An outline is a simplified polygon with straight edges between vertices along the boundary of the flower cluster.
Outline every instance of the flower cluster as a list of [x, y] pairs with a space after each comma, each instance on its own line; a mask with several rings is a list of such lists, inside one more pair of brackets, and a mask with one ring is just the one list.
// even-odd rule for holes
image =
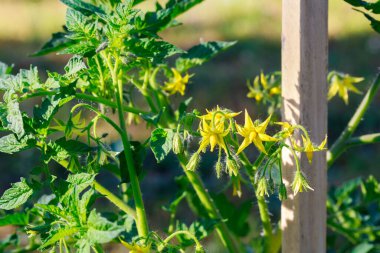
[[[201, 153], [204, 153], [209, 148], [210, 152], [218, 151], [218, 159], [215, 165], [216, 174], [219, 179], [222, 171], [226, 172], [231, 176], [233, 183], [234, 191], [237, 195], [241, 195], [240, 184], [240, 179], [242, 175], [239, 170], [241, 164], [256, 173], [256, 180], [257, 194], [260, 196], [269, 195], [272, 178], [267, 179], [265, 175], [272, 175], [268, 172], [273, 168], [281, 169], [281, 149], [286, 148], [291, 150], [296, 161], [296, 172], [292, 187], [295, 194], [311, 188], [301, 170], [298, 159], [298, 153], [305, 153], [311, 164], [314, 152], [325, 150], [327, 139], [318, 145], [313, 144], [306, 129], [299, 125], [293, 125], [287, 122], [273, 122], [282, 128], [273, 134], [269, 134], [267, 129], [272, 120], [271, 116], [267, 117], [264, 121], [257, 120], [253, 121], [246, 109], [244, 115], [244, 124], [240, 125], [234, 120], [241, 112], [233, 112], [227, 109], [217, 107], [204, 115], [198, 116], [200, 120], [198, 131], [201, 137], [197, 151], [191, 157], [187, 165], [187, 169], [193, 171], [198, 168], [201, 157]], [[261, 154], [254, 164], [250, 163], [244, 152], [252, 143]], [[281, 179], [281, 183], [279, 186], [279, 192], [282, 198], [286, 198], [286, 190]], [[298, 145], [295, 136], [296, 131], [301, 131], [302, 145]], [[222, 164], [222, 156], [226, 158]]]

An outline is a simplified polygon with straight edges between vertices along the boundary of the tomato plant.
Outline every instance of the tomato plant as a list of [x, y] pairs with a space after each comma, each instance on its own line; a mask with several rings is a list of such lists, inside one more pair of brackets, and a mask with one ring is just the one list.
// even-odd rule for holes
[[[199, 43], [186, 51], [162, 39], [158, 33], [179, 24], [177, 17], [203, 0], [169, 0], [163, 5], [157, 3], [155, 11], [145, 11], [138, 9], [139, 0], [95, 0], [88, 2], [77, 0], [60, 0], [67, 6], [66, 23], [63, 31], [55, 34], [34, 56], [55, 53], [72, 55], [62, 72], [47, 72], [47, 78], [41, 78], [36, 66], [13, 74], [12, 66], [0, 63], [0, 89], [3, 93], [0, 109], [1, 130], [6, 134], [0, 138], [0, 152], [11, 154], [29, 149], [38, 149], [40, 155], [39, 166], [32, 168], [28, 176], [13, 184], [0, 198], [0, 225], [16, 225], [18, 230], [1, 243], [0, 249], [15, 252], [41, 251], [60, 252], [104, 252], [104, 246], [110, 243], [118, 243], [132, 252], [182, 252], [191, 246], [197, 252], [205, 252], [202, 241], [215, 231], [225, 250], [231, 252], [245, 252], [250, 247], [259, 252], [279, 252], [281, 245], [281, 229], [273, 222], [268, 209], [267, 196], [274, 194], [281, 200], [287, 199], [287, 191], [291, 190], [296, 194], [313, 189], [304, 175], [298, 161], [300, 153], [306, 153], [309, 162], [313, 163], [313, 153], [326, 150], [327, 137], [322, 143], [315, 144], [304, 127], [279, 120], [278, 110], [281, 106], [281, 73], [262, 74], [249, 84], [249, 97], [269, 107], [266, 119], [257, 119], [245, 109], [235, 112], [223, 107], [188, 110], [192, 98], [186, 98], [187, 87], [192, 83], [192, 70], [233, 46], [235, 42], [214, 41]], [[159, 164], [171, 154], [182, 169], [182, 175], [176, 179], [178, 190], [175, 199], [164, 208], [170, 215], [170, 222], [166, 228], [151, 229], [140, 185], [144, 179], [143, 164], [149, 148]], [[333, 213], [347, 205], [346, 198], [361, 186], [364, 201], [379, 200], [378, 182], [373, 178], [355, 181], [334, 192], [328, 204], [329, 211]], [[248, 244], [241, 239], [249, 233], [248, 217], [252, 205], [247, 202], [238, 207], [228, 201], [225, 192], [232, 188], [233, 196], [242, 196], [242, 183], [257, 200], [263, 234], [254, 236]], [[359, 111], [344, 136], [335, 143], [329, 153], [329, 166], [349, 146], [361, 143], [366, 140], [351, 137], [380, 83], [378, 78], [365, 97]], [[201, 160], [206, 151], [216, 153], [215, 176], [228, 178], [228, 187], [218, 195], [210, 194], [198, 173], [202, 165]], [[363, 80], [333, 71], [328, 78], [331, 84], [329, 98], [339, 95], [347, 104], [349, 91], [359, 92], [353, 84]], [[361, 241], [362, 233], [349, 233], [353, 223], [348, 216], [331, 215], [328, 222], [331, 227], [353, 241]], [[287, 148], [293, 155], [296, 172], [290, 189], [286, 188], [282, 178], [281, 152]], [[99, 122], [108, 124], [118, 136], [123, 148], [119, 152], [109, 146], [105, 140], [106, 134], [99, 132]], [[180, 220], [177, 215], [178, 207], [183, 202], [187, 202], [196, 219], [190, 225]], [[118, 179], [118, 192], [113, 192], [98, 182], [98, 178], [104, 171]], [[137, 141], [129, 130], [133, 123], [150, 130], [150, 137], [142, 142]], [[98, 198], [105, 198], [118, 209], [113, 212], [100, 212], [93, 207]], [[20, 109], [20, 105], [26, 101], [39, 101], [31, 113]], [[57, 164], [66, 170], [65, 176], [52, 169]], [[247, 154], [249, 146], [256, 147], [257, 153]], [[243, 122], [236, 119], [239, 113], [245, 118]], [[297, 142], [294, 136], [302, 136], [302, 143]], [[28, 234], [26, 244], [19, 239]], [[67, 114], [64, 121], [58, 113]]]

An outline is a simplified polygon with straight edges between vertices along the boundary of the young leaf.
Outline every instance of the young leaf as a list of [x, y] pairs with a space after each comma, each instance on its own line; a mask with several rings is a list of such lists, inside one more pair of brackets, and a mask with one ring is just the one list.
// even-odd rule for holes
[[29, 148], [34, 147], [35, 142], [34, 138], [30, 135], [25, 136], [19, 140], [17, 138], [15, 134], [10, 134], [0, 138], [0, 152], [4, 153], [11, 154], [24, 150]]
[[11, 99], [11, 100], [6, 101], [6, 104], [1, 104], [0, 102], [0, 117], [2, 125], [4, 128], [9, 130], [16, 134], [18, 137], [22, 137], [25, 134], [24, 125], [21, 112], [19, 107], [19, 103], [15, 100]]
[[14, 184], [12, 186], [10, 189], [6, 190], [0, 199], [0, 209], [10, 210], [18, 207], [26, 202], [33, 193], [33, 189], [29, 186], [24, 178], [21, 178], [21, 181]]
[[154, 34], [178, 23], [173, 20], [180, 15], [203, 1], [204, 0], [171, 0], [166, 4], [165, 9], [160, 9], [154, 12], [147, 12], [144, 17], [144, 18], [141, 22], [142, 26], [141, 29], [149, 32]]
[[42, 46], [42, 48], [38, 51], [32, 54], [31, 56], [41, 56], [55, 52], [58, 52], [78, 42], [72, 40], [67, 37], [67, 36], [71, 35], [67, 32], [58, 32], [52, 34], [52, 38]]
[[75, 10], [78, 11], [84, 15], [88, 16], [94, 14], [98, 13], [101, 14], [105, 14], [104, 10], [98, 7], [83, 1], [79, 0], [61, 0], [62, 3]]
[[214, 42], [205, 42], [191, 48], [184, 54], [179, 57], [176, 62], [176, 68], [182, 72], [187, 70], [192, 67], [200, 65], [214, 57], [221, 52], [233, 46], [236, 42], [213, 41]]
[[71, 58], [67, 64], [64, 69], [65, 69], [66, 73], [65, 75], [67, 76], [71, 76], [76, 74], [80, 71], [87, 68], [81, 57], [77, 56], [75, 56]]
[[76, 227], [72, 227], [74, 228], [63, 228], [56, 231], [46, 239], [42, 245], [41, 245], [39, 249], [44, 249], [54, 244], [61, 239], [65, 238], [65, 237], [74, 235], [75, 234], [80, 231], [80, 229]]
[[174, 130], [168, 129], [156, 128], [151, 134], [150, 145], [153, 152], [158, 163], [159, 162], [160, 162], [168, 155], [172, 148], [173, 136], [174, 136], [173, 131]]
[[92, 210], [88, 218], [88, 222], [87, 224], [89, 228], [88, 227], [87, 236], [88, 240], [93, 243], [101, 243], [99, 244], [107, 243], [116, 238], [124, 229], [120, 226], [107, 220], [107, 219], [101, 216], [94, 210]]

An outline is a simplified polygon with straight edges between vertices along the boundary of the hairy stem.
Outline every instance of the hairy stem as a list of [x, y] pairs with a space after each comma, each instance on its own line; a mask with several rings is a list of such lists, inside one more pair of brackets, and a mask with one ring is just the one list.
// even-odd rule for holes
[[380, 74], [378, 74], [375, 80], [367, 92], [356, 111], [339, 137], [334, 143], [330, 149], [327, 154], [327, 160], [328, 168], [332, 166], [332, 165], [341, 154], [345, 151], [347, 142], [356, 130], [365, 113], [368, 109], [378, 90], [380, 86]]
[[121, 172], [122, 184], [127, 182], [127, 173], [129, 173], [130, 182], [134, 199], [136, 211], [136, 223], [138, 232], [140, 236], [147, 237], [149, 232], [148, 224], [144, 205], [139, 181], [137, 175], [130, 142], [129, 143], [128, 134], [125, 122], [123, 106], [123, 90], [122, 73], [118, 67], [119, 62], [116, 57], [114, 65], [112, 63], [110, 55], [104, 56], [104, 57], [110, 70], [112, 78], [113, 86], [116, 92], [117, 109], [119, 120], [119, 124], [121, 129], [121, 133], [120, 133], [124, 149], [124, 153], [127, 164], [127, 171], [121, 168]]
[[202, 205], [206, 210], [211, 219], [217, 219], [222, 221], [217, 225], [216, 229], [219, 236], [222, 241], [223, 245], [232, 253], [241, 252], [234, 238], [223, 221], [223, 218], [208, 192], [205, 188], [199, 176], [195, 172], [187, 170], [186, 165], [189, 159], [183, 154], [179, 154], [178, 157], [180, 163], [183, 168], [186, 175], [188, 179], [192, 185]]

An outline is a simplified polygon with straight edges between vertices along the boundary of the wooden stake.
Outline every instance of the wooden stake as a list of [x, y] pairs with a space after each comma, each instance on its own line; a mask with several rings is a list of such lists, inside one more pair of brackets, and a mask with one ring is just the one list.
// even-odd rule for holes
[[[309, 131], [311, 140], [319, 144], [325, 137], [327, 130], [327, 80], [328, 38], [327, 29], [328, 13], [328, 0], [283, 0], [282, 35], [282, 84], [283, 108], [283, 120], [296, 124], [301, 124]], [[281, 226], [283, 230], [282, 253], [295, 253], [300, 252], [311, 253], [315, 252], [322, 253], [326, 252], [326, 186], [327, 182], [326, 169], [326, 152], [315, 153], [312, 165], [308, 163], [306, 155], [302, 154], [300, 158], [301, 164], [301, 169], [305, 174], [311, 187], [315, 191], [302, 192], [294, 196], [290, 186], [294, 178], [295, 170], [295, 164], [290, 152], [283, 149], [283, 172], [289, 199], [283, 202], [281, 210]], [[297, 136], [299, 144], [301, 144], [301, 136]]]

